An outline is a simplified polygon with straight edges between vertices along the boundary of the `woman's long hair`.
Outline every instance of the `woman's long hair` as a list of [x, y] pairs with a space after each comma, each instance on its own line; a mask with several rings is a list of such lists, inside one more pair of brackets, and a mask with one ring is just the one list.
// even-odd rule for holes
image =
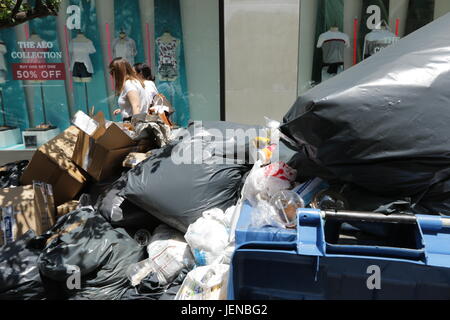
[[143, 88], [145, 88], [144, 81], [138, 76], [133, 68], [128, 61], [124, 59], [119, 57], [112, 60], [109, 66], [110, 73], [113, 77], [115, 81], [115, 91], [116, 95], [120, 95], [120, 94], [123, 89], [125, 81], [130, 80], [136, 80], [140, 82]]

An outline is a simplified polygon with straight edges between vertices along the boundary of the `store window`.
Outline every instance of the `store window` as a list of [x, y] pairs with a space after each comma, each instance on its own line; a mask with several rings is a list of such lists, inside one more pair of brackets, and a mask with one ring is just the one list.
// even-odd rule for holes
[[[398, 45], [399, 40], [450, 11], [450, 1], [435, 0], [303, 0], [300, 7], [299, 58], [299, 74], [298, 91], [299, 95], [316, 85], [332, 78], [349, 68], [377, 54], [385, 48], [392, 45]], [[311, 29], [310, 25], [316, 26]]]
[[[0, 148], [9, 148], [13, 145], [25, 144], [23, 133], [32, 130], [49, 130], [53, 132], [50, 136], [67, 128], [75, 112], [82, 109], [85, 113], [102, 111], [109, 120], [121, 121], [120, 115], [114, 117], [113, 112], [117, 107], [117, 98], [114, 93], [114, 83], [108, 68], [110, 61], [116, 57], [124, 57], [130, 64], [145, 63], [151, 66], [157, 89], [167, 97], [175, 109], [172, 119], [179, 126], [186, 126], [190, 120], [220, 120], [220, 52], [219, 29], [219, 0], [63, 0], [58, 15], [35, 19], [8, 29], [0, 29], [0, 105], [1, 109], [0, 126], [3, 131], [13, 128], [21, 133], [2, 144]], [[35, 0], [27, 0], [31, 6]]]

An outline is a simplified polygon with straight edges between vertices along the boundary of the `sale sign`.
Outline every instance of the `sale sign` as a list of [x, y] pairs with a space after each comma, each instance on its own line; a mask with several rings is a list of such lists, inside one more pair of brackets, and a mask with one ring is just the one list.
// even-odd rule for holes
[[47, 63], [43, 64], [23, 63], [16, 63], [12, 64], [13, 78], [15, 80], [36, 80], [40, 81], [53, 80], [65, 80], [66, 77], [65, 72], [65, 67], [63, 63]]

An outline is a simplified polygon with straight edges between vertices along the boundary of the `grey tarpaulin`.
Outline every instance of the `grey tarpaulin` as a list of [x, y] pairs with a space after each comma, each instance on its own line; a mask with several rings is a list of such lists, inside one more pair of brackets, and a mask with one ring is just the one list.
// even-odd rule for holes
[[309, 160], [309, 174], [334, 178], [357, 185], [371, 192], [396, 198], [411, 197], [417, 213], [450, 214], [450, 34], [450, 13], [406, 37], [399, 42], [307, 92], [299, 98], [285, 116], [281, 130]]
[[[129, 265], [142, 260], [145, 255], [145, 247], [141, 247], [121, 229], [115, 229], [98, 213], [88, 208], [83, 208], [72, 212], [60, 218], [52, 229], [42, 236], [47, 242], [46, 246], [38, 259], [38, 265], [41, 272], [44, 276], [60, 283], [61, 288], [65, 290], [68, 299], [82, 299], [103, 300], [120, 299], [131, 285], [126, 275], [126, 270]], [[78, 268], [81, 278], [81, 284], [77, 289], [75, 277], [69, 278], [76, 273]], [[73, 285], [69, 289], [67, 285], [68, 281]]]
[[41, 279], [37, 263], [38, 257], [41, 252], [39, 248], [34, 247], [30, 242], [36, 236], [31, 229], [16, 241], [8, 244], [0, 248], [0, 300], [38, 300], [46, 298], [46, 292]]
[[[226, 128], [238, 128], [237, 124], [220, 123], [205, 123], [202, 129], [197, 130], [196, 134], [189, 134], [181, 141], [177, 140], [161, 149], [155, 151], [153, 155], [128, 172], [128, 182], [122, 194], [129, 200], [169, 225], [185, 233], [188, 226], [197, 220], [205, 210], [216, 208], [220, 208], [224, 210], [236, 203], [243, 175], [251, 168], [242, 157], [240, 163], [234, 160], [239, 156], [239, 152], [235, 153], [216, 147], [235, 140], [231, 135], [225, 138], [221, 133]], [[180, 155], [190, 155], [185, 163], [174, 161], [172, 156], [176, 151]], [[200, 146], [202, 153], [195, 152], [196, 146]], [[232, 162], [227, 164], [223, 159], [227, 159]]]

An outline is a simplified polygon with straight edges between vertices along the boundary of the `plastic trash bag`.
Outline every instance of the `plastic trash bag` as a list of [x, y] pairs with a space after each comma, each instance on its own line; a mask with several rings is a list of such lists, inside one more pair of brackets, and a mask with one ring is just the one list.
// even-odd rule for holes
[[184, 237], [189, 245], [196, 262], [197, 266], [201, 266], [224, 263], [225, 257], [225, 250], [229, 244], [229, 227], [226, 222], [225, 213], [220, 209], [215, 209], [205, 211], [202, 216], [194, 223], [190, 225]]
[[159, 282], [158, 277], [153, 273], [148, 274], [137, 286], [131, 288], [122, 296], [121, 300], [173, 300], [180, 288], [185, 278], [189, 271], [188, 269], [183, 269], [174, 280], [170, 283], [163, 285]]
[[24, 161], [19, 161], [7, 164], [1, 167], [0, 168], [0, 188], [17, 187], [21, 185], [20, 180], [23, 173], [29, 162], [28, 160], [22, 160]]
[[37, 262], [41, 249], [33, 247], [31, 240], [36, 236], [31, 229], [16, 241], [8, 244], [0, 248], [0, 300], [39, 300], [46, 299], [47, 295], [38, 268]]
[[156, 228], [148, 246], [147, 245], [148, 258], [135, 264], [130, 265], [127, 271], [127, 275], [133, 286], [137, 286], [141, 281], [151, 273], [155, 274], [159, 284], [163, 286], [173, 281], [184, 268], [191, 269], [194, 265], [194, 260], [188, 246], [181, 233], [165, 225], [161, 225]]
[[112, 226], [125, 228], [130, 231], [142, 229], [146, 229], [152, 232], [161, 222], [149, 213], [127, 200], [122, 196], [119, 195], [126, 185], [126, 174], [110, 185], [98, 198], [96, 205], [98, 211]]
[[434, 21], [402, 39], [398, 43], [331, 79], [317, 86], [300, 96], [284, 118], [281, 131], [293, 141], [296, 148], [311, 161], [310, 174], [326, 179], [332, 177], [346, 183], [351, 183], [382, 196], [411, 197], [416, 213], [450, 214], [450, 133], [448, 129], [450, 97], [450, 70], [449, 66], [450, 14]]
[[110, 300], [119, 299], [130, 286], [126, 273], [128, 266], [143, 259], [145, 254], [144, 248], [139, 246], [123, 229], [114, 229], [103, 217], [88, 207], [72, 212], [60, 218], [52, 229], [40, 237], [47, 243], [38, 260], [39, 269], [42, 275], [58, 283], [68, 299]]
[[277, 193], [278, 191], [291, 189], [297, 174], [297, 171], [293, 169], [283, 162], [276, 162], [266, 166], [260, 166], [256, 165], [247, 178], [245, 182], [243, 197], [249, 200], [253, 205], [257, 205], [257, 195], [261, 195], [262, 199], [269, 200], [273, 194]]
[[229, 268], [229, 265], [221, 264], [216, 264], [214, 265], [198, 267], [188, 273], [180, 289], [175, 297], [175, 300], [225, 300], [227, 296], [227, 284]]
[[[174, 143], [155, 151], [151, 157], [128, 172], [128, 182], [121, 195], [165, 223], [184, 233], [190, 224], [194, 223], [204, 211], [215, 208], [225, 209], [235, 204], [238, 198], [238, 194], [243, 175], [251, 168], [247, 165], [235, 163], [226, 163], [223, 153], [219, 155], [214, 151], [204, 149], [205, 161], [198, 163], [176, 163], [173, 158], [173, 150], [182, 143], [186, 144], [182, 148], [190, 146], [193, 151], [195, 142], [206, 148], [210, 145], [208, 141], [199, 138], [183, 142]], [[190, 155], [196, 156], [195, 152]]]

